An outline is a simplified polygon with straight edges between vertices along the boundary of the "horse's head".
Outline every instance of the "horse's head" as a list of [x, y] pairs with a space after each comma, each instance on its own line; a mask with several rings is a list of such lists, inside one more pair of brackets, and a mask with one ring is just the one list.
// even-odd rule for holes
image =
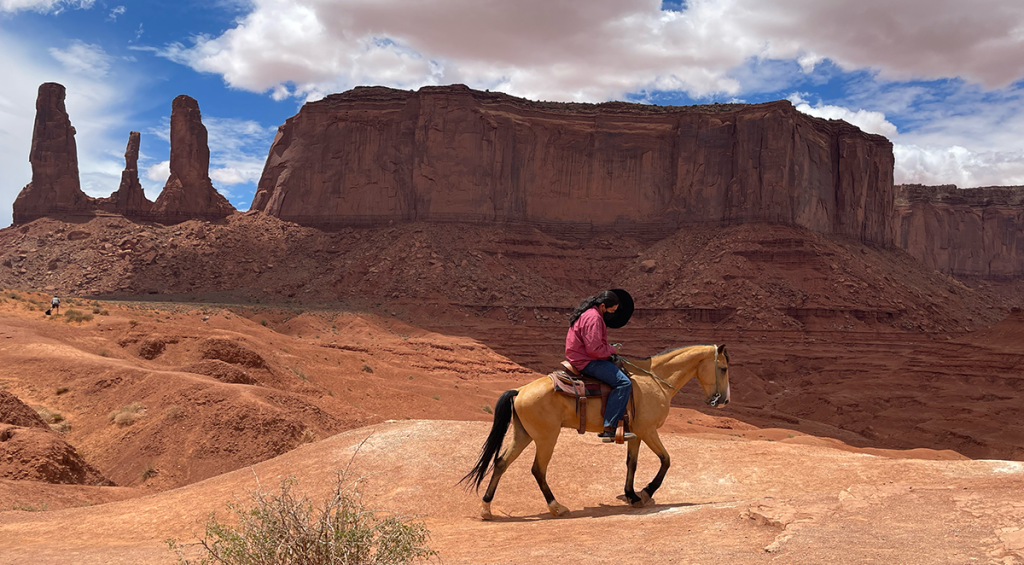
[[714, 354], [699, 365], [697, 374], [699, 382], [705, 394], [707, 403], [711, 406], [720, 408], [729, 403], [730, 399], [730, 393], [728, 369], [728, 356], [725, 345], [716, 345]]

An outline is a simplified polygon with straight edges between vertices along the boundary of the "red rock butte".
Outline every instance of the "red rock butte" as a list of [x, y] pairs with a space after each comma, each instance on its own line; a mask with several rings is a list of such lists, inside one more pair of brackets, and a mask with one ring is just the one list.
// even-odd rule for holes
[[415, 92], [364, 86], [307, 104], [281, 127], [272, 147], [251, 208], [286, 220], [313, 227], [371, 225], [396, 221], [441, 221], [517, 223], [570, 232], [612, 231], [660, 238], [685, 225], [761, 222], [805, 227], [820, 233], [838, 234], [888, 246], [894, 241], [892, 144], [882, 136], [868, 134], [844, 122], [819, 119], [797, 112], [789, 102], [669, 107], [614, 102], [591, 104], [537, 102], [456, 85], [423, 88]]
[[1013, 279], [1024, 275], [1024, 187], [1016, 186], [960, 189], [953, 185], [940, 186], [900, 185], [896, 192], [896, 208], [898, 227], [897, 245], [921, 261], [927, 266], [947, 274], [994, 279]]

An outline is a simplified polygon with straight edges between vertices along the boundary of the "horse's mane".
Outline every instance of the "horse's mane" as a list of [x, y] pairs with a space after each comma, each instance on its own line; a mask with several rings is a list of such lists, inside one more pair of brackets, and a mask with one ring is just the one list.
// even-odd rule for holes
[[[681, 349], [684, 349], [701, 345], [708, 345], [706, 344], [694, 344], [684, 346], [669, 348], [651, 356], [640, 358], [638, 359], [643, 360], [650, 360], [654, 356], [658, 356], [663, 355], [677, 351]], [[724, 353], [724, 355], [727, 363], [730, 361], [727, 349]]]

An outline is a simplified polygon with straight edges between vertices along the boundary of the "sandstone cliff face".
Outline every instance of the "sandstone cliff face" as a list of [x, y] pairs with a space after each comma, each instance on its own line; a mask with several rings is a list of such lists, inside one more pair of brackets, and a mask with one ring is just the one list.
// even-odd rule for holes
[[199, 106], [195, 99], [181, 94], [172, 102], [171, 133], [170, 177], [152, 208], [151, 215], [159, 221], [172, 223], [195, 219], [222, 219], [235, 211], [234, 207], [214, 188], [209, 177], [210, 154], [207, 131], [201, 120]]
[[893, 244], [892, 183], [893, 159], [890, 142], [842, 122], [817, 119], [797, 112], [789, 102], [671, 108], [622, 103], [588, 104], [539, 103], [455, 85], [408, 92], [379, 87], [359, 88], [307, 104], [281, 127], [272, 147], [251, 209], [310, 226], [362, 225], [405, 220], [523, 223], [569, 231], [624, 231], [660, 237], [686, 224], [765, 222], [807, 227], [818, 232], [840, 234], [883, 245]]
[[15, 201], [13, 208], [13, 221], [19, 224], [47, 215], [82, 213], [92, 208], [91, 199], [80, 189], [75, 132], [65, 108], [65, 87], [56, 83], [45, 83], [39, 86], [36, 107], [36, 112], [31, 149], [29, 158], [32, 168], [32, 181], [22, 189]]
[[994, 187], [959, 189], [954, 185], [936, 186], [902, 185], [897, 187], [895, 206], [898, 225], [898, 245], [928, 266], [942, 272], [960, 276], [973, 276], [998, 279], [1016, 278], [1024, 274], [1024, 187]]
[[109, 197], [97, 200], [97, 206], [101, 209], [121, 214], [130, 218], [145, 218], [150, 216], [153, 203], [147, 199], [139, 180], [138, 169], [138, 159], [141, 137], [140, 132], [132, 131], [126, 148], [125, 157], [126, 166], [123, 172], [118, 190]]

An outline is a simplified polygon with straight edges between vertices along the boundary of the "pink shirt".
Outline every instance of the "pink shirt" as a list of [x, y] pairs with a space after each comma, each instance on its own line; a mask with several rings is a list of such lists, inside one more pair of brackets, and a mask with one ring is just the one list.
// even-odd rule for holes
[[607, 359], [617, 351], [607, 343], [607, 329], [602, 316], [596, 307], [592, 307], [583, 313], [567, 333], [565, 353], [567, 360], [578, 370], [582, 370], [590, 361]]

